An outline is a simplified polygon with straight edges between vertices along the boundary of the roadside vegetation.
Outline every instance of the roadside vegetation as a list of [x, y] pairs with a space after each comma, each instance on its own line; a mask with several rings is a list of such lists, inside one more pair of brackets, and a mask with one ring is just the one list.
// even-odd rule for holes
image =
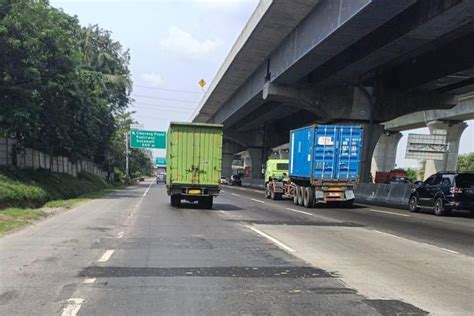
[[47, 210], [59, 208], [63, 209], [67, 209], [94, 198], [98, 198], [107, 193], [114, 191], [119, 186], [108, 183], [98, 176], [86, 173], [82, 173], [75, 177], [62, 173], [53, 173], [47, 170], [19, 170], [12, 167], [2, 167], [0, 170], [0, 235], [6, 232], [28, 224], [37, 219], [50, 215], [52, 212]]

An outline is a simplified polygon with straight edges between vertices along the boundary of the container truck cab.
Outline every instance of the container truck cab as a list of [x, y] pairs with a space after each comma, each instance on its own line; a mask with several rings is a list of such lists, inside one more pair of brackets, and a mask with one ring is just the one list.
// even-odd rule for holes
[[167, 138], [167, 176], [166, 180], [167, 192], [170, 197], [172, 207], [179, 207], [183, 199], [192, 202], [197, 201], [201, 208], [211, 209], [213, 204], [213, 198], [219, 194], [220, 188], [222, 153], [222, 142], [223, 138], [222, 125], [216, 124], [192, 123], [186, 123], [172, 122], [169, 128]]
[[307, 127], [290, 131], [289, 174], [292, 183], [290, 189], [294, 204], [311, 207], [321, 202], [342, 204], [348, 207], [352, 206], [355, 198], [353, 188], [359, 179], [361, 149], [363, 130], [359, 125], [312, 125]]
[[288, 159], [269, 159], [266, 163], [265, 171], [264, 175], [265, 183], [265, 196], [274, 200], [282, 198], [286, 193], [286, 187], [290, 182], [288, 175]]

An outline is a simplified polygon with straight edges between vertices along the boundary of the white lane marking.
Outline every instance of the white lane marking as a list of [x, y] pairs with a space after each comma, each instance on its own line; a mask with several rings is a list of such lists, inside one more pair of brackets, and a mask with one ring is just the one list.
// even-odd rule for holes
[[314, 214], [307, 212], [294, 209], [290, 208], [285, 208], [288, 210], [294, 212], [300, 213], [311, 216], [314, 216]]
[[277, 245], [279, 247], [289, 252], [295, 252], [297, 251], [282, 242], [271, 236], [261, 231], [254, 227], [250, 226], [248, 226], [251, 230], [260, 235], [271, 241]]
[[239, 187], [236, 188], [240, 190], [247, 191], [248, 189], [247, 188]]
[[125, 232], [121, 231], [117, 234], [117, 238], [119, 238], [119, 239], [124, 237], [124, 233]]
[[104, 254], [102, 256], [98, 261], [99, 262], [107, 262], [115, 251], [116, 250], [106, 250]]
[[368, 209], [369, 211], [381, 213], [393, 215], [406, 217], [410, 217], [410, 215], [397, 213], [385, 211], [372, 209]]
[[257, 202], [262, 203], [266, 203], [264, 201], [252, 198], [251, 199], [251, 200]]
[[374, 232], [388, 236], [402, 240], [414, 242], [425, 246], [431, 248], [447, 252], [454, 254], [459, 254], [459, 252], [452, 250], [446, 248], [440, 247], [433, 245], [427, 243], [421, 242], [416, 241], [405, 238], [391, 234], [383, 232], [377, 230], [373, 230]]
[[96, 280], [96, 278], [88, 278], [84, 280], [83, 283], [84, 284], [93, 284]]
[[239, 194], [231, 193], [231, 195], [240, 197], [240, 195]]
[[85, 301], [84, 299], [78, 298], [69, 298], [66, 307], [63, 309], [62, 316], [73, 316], [77, 315], [78, 312], [81, 307], [81, 306]]
[[258, 193], [263, 193], [263, 191], [261, 190], [257, 190], [255, 189], [251, 191]]
[[146, 190], [143, 194], [142, 196], [145, 197], [149, 191], [154, 182], [152, 181], [151, 180], [150, 184]]

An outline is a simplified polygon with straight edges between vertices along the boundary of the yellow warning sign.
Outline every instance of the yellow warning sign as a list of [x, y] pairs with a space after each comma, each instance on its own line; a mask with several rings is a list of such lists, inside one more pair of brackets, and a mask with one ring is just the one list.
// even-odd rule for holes
[[202, 79], [197, 83], [202, 87], [200, 88], [204, 88], [204, 86], [208, 83], [203, 79]]

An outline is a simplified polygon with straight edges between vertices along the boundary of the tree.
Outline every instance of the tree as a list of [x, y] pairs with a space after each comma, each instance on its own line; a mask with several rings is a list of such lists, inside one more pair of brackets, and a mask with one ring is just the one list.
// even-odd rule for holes
[[413, 168], [409, 168], [411, 167], [407, 168], [407, 175], [408, 179], [412, 181], [413, 182], [417, 180], [417, 170]]
[[474, 172], [474, 152], [458, 156], [457, 169], [460, 172]]

